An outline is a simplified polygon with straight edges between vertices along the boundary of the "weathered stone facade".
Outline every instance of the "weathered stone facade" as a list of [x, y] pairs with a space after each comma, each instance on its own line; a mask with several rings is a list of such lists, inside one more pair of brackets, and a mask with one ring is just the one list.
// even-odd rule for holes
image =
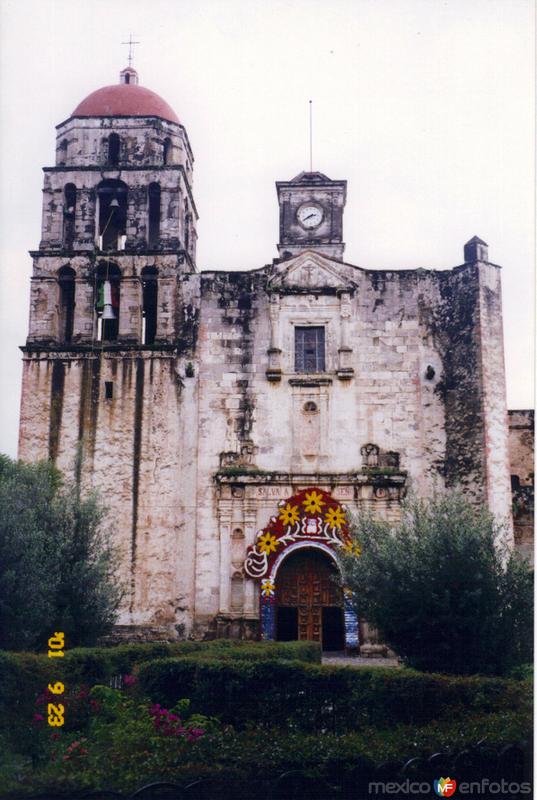
[[520, 552], [533, 563], [534, 555], [534, 410], [509, 410], [509, 448], [510, 456], [514, 530], [515, 545]]
[[[488, 261], [487, 246], [476, 238], [466, 244], [464, 263], [451, 270], [370, 270], [343, 263], [342, 220], [346, 185], [315, 172], [278, 185], [281, 206], [280, 259], [250, 272], [197, 272], [195, 264], [196, 212], [192, 194], [192, 154], [184, 127], [169, 119], [144, 114], [75, 114], [58, 127], [57, 166], [45, 169], [43, 235], [34, 259], [29, 335], [25, 346], [19, 456], [24, 459], [50, 458], [84, 487], [99, 486], [110, 509], [115, 539], [123, 554], [122, 578], [129, 590], [121, 621], [122, 625], [155, 625], [181, 636], [217, 634], [248, 637], [259, 636], [260, 586], [243, 571], [246, 552], [282, 502], [307, 487], [319, 487], [352, 511], [367, 509], [397, 519], [402, 498], [409, 487], [422, 496], [455, 485], [511, 524], [511, 497], [502, 330], [500, 268]], [[315, 332], [315, 363], [311, 368], [309, 334]], [[369, 633], [362, 625], [361, 642]]]

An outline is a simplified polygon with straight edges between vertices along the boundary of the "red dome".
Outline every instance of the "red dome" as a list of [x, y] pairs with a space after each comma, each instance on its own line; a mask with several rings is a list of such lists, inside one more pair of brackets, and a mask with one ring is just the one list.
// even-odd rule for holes
[[126, 116], [135, 117], [155, 116], [179, 124], [179, 119], [171, 107], [160, 97], [154, 92], [135, 83], [121, 83], [100, 88], [89, 95], [77, 106], [71, 116], [76, 117]]

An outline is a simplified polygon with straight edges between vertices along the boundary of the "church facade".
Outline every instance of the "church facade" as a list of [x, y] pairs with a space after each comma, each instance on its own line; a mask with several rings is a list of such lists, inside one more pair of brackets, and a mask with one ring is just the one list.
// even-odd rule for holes
[[45, 168], [42, 239], [33, 256], [29, 334], [24, 348], [19, 457], [26, 460], [48, 458], [84, 488], [98, 487], [108, 507], [115, 544], [120, 548], [126, 597], [119, 623], [141, 629], [158, 628], [172, 635], [318, 639], [334, 650], [371, 643], [374, 633], [346, 607], [345, 596], [334, 581], [338, 549], [352, 547], [347, 528], [353, 514], [365, 510], [395, 520], [409, 488], [421, 496], [459, 485], [475, 503], [485, 503], [511, 527], [511, 496], [499, 266], [489, 262], [487, 245], [475, 236], [465, 245], [463, 262], [450, 270], [371, 270], [344, 262], [343, 225], [347, 183], [310, 171], [276, 184], [280, 213], [279, 256], [269, 264], [244, 273], [196, 270], [196, 208], [193, 193], [193, 155], [185, 128], [165, 101], [140, 85], [134, 68], [122, 71], [119, 84], [94, 91], [57, 129], [56, 165]]

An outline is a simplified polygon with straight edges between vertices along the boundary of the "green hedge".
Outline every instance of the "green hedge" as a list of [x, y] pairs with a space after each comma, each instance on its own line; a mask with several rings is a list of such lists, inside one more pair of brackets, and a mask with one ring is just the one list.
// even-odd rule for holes
[[[358, 800], [375, 795], [368, 794], [368, 781], [383, 779], [374, 775], [373, 769], [384, 761], [406, 761], [410, 758], [426, 757], [439, 752], [460, 752], [486, 738], [487, 748], [523, 741], [532, 733], [531, 716], [523, 717], [515, 711], [498, 714], [468, 715], [463, 724], [458, 720], [446, 720], [421, 727], [392, 726], [388, 728], [366, 727], [354, 732], [320, 734], [276, 728], [260, 732], [255, 723], [248, 730], [217, 729], [183, 754], [167, 740], [153, 741], [149, 748], [147, 733], [140, 730], [139, 725], [144, 706], [133, 709], [136, 720], [134, 729], [124, 717], [110, 721], [91, 732], [90, 759], [81, 759], [66, 769], [62, 759], [41, 761], [32, 772], [28, 763], [15, 763], [9, 752], [0, 753], [0, 784], [8, 797], [22, 797], [17, 791], [24, 787], [26, 796], [48, 791], [48, 799], [64, 797], [62, 790], [77, 792], [69, 797], [80, 797], [82, 788], [119, 791], [126, 795], [153, 781], [172, 781], [184, 786], [203, 778], [215, 779], [217, 785], [208, 785], [196, 798], [227, 799], [265, 797], [282, 798], [274, 784], [279, 776], [292, 770], [300, 770], [308, 774], [316, 784], [283, 794], [287, 798], [322, 798], [326, 800]], [[482, 774], [493, 777], [496, 764], [489, 749], [488, 762], [481, 763]], [[24, 775], [22, 785], [15, 777], [18, 771]], [[333, 786], [333, 791], [320, 783], [323, 779]], [[420, 774], [412, 772], [411, 778], [420, 780]], [[429, 774], [421, 777], [430, 781], [433, 776]], [[459, 782], [463, 779], [459, 770], [456, 774]]]
[[198, 650], [198, 656], [229, 660], [245, 660], [249, 661], [266, 660], [275, 660], [296, 661], [320, 664], [322, 653], [320, 644], [312, 641], [280, 642], [257, 642], [237, 641], [226, 639], [220, 639], [204, 643], [202, 648]]
[[0, 729], [8, 719], [24, 716], [25, 710], [33, 707], [37, 695], [43, 692], [49, 682], [55, 679], [53, 665], [49, 662], [53, 660], [38, 655], [23, 653], [11, 653], [0, 650], [0, 720]]
[[509, 677], [516, 680], [523, 680], [532, 681], [534, 674], [534, 665], [531, 663], [527, 664], [523, 664], [516, 667], [511, 670]]
[[63, 658], [50, 659], [47, 655], [41, 655], [0, 651], [0, 713], [3, 719], [31, 715], [36, 696], [42, 693], [49, 682], [62, 681], [69, 687], [83, 684], [92, 685], [109, 682], [112, 677], [131, 673], [137, 663], [160, 658], [183, 656], [204, 659], [209, 656], [219, 662], [280, 659], [289, 660], [298, 660], [311, 663], [320, 662], [321, 652], [318, 644], [311, 642], [274, 643], [254, 642], [238, 642], [230, 640], [215, 640], [207, 642], [188, 641], [169, 643], [135, 644], [106, 648], [77, 648], [66, 651]]
[[207, 642], [182, 641], [184, 642], [124, 645], [111, 648], [80, 648], [67, 651], [63, 659], [57, 661], [57, 673], [63, 676], [66, 682], [78, 684], [83, 683], [91, 685], [108, 681], [114, 676], [119, 675], [130, 674], [137, 663], [159, 658], [185, 656], [196, 658], [209, 656], [219, 661], [240, 660], [258, 660], [275, 659], [296, 660], [315, 663], [321, 661], [321, 651], [318, 644], [311, 642], [274, 643], [252, 642], [239, 642], [228, 640], [216, 640]]
[[519, 682], [493, 678], [469, 677], [456, 677], [382, 668], [324, 667], [296, 662], [272, 661], [224, 662], [206, 656], [161, 659], [141, 664], [138, 669], [140, 690], [155, 702], [171, 708], [180, 698], [189, 698], [196, 713], [219, 717], [227, 723], [243, 727], [253, 720], [272, 725], [290, 724], [304, 730], [355, 730], [364, 725], [424, 724], [441, 718], [450, 719], [470, 713], [489, 713], [521, 707], [529, 700], [528, 686]]

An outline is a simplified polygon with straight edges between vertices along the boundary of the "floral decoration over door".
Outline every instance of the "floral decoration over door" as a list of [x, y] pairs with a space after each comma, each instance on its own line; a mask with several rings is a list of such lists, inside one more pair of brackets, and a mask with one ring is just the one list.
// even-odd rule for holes
[[288, 547], [299, 542], [309, 541], [335, 548], [341, 547], [349, 551], [357, 551], [350, 537], [346, 515], [347, 508], [338, 502], [322, 489], [314, 487], [303, 490], [290, 498], [279, 503], [278, 515], [271, 518], [269, 523], [263, 530], [258, 532], [255, 544], [249, 547], [244, 565], [245, 573], [252, 578], [262, 579], [261, 588], [262, 594], [266, 597], [273, 595], [274, 589], [272, 577], [273, 567], [276, 561]]
[[[248, 548], [244, 566], [245, 574], [260, 581], [260, 623], [262, 639], [273, 640], [276, 635], [276, 582], [278, 566], [287, 554], [302, 547], [315, 547], [329, 554], [339, 548], [360, 555], [359, 546], [353, 542], [348, 529], [347, 507], [339, 503], [325, 491], [317, 487], [310, 487], [279, 503], [277, 515], [272, 517], [266, 527], [257, 533], [255, 544]], [[345, 645], [352, 648], [358, 646], [358, 621], [354, 610], [345, 601]]]

